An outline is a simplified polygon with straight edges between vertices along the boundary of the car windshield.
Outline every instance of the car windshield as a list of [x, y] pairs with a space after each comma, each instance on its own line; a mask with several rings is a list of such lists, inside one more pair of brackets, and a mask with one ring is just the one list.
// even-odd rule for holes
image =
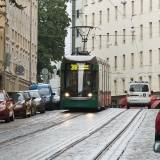
[[0, 93], [0, 101], [4, 101], [5, 100], [4, 95], [3, 93]]
[[19, 93], [15, 92], [13, 93], [8, 93], [9, 97], [10, 97], [15, 101], [20, 101], [24, 100], [24, 98], [22, 94], [23, 93]]
[[38, 92], [32, 91], [34, 92], [30, 91], [31, 96], [33, 97], [40, 98], [40, 94]]
[[38, 92], [39, 91], [41, 95], [49, 95], [49, 88], [38, 88]]
[[130, 91], [133, 92], [148, 92], [149, 90], [148, 85], [146, 84], [131, 84], [130, 87]]

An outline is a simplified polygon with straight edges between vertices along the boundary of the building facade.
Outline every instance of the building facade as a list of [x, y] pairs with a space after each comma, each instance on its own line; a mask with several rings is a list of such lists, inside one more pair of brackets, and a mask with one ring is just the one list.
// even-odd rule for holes
[[87, 44], [87, 50], [92, 51], [91, 54], [99, 57], [102, 59], [106, 59], [110, 67], [110, 79], [111, 83], [110, 88], [112, 95], [120, 95], [124, 94], [124, 91], [128, 89], [128, 83], [133, 80], [138, 81], [148, 81], [152, 91], [160, 91], [160, 43], [158, 43], [160, 40], [160, 0], [148, 0], [150, 1], [142, 0], [122, 0], [107, 0], [83, 0], [83, 25], [98, 27], [92, 31], [92, 34], [89, 38]]
[[[38, 14], [38, 2], [35, 0], [24, 0], [22, 1], [18, 2], [27, 7], [22, 10], [21, 10], [17, 8], [12, 5], [10, 5], [8, 1], [5, 2], [6, 7], [2, 8], [3, 12], [7, 13], [5, 14], [7, 15], [2, 15], [0, 11], [0, 26], [2, 26], [0, 29], [0, 63], [0, 67], [2, 74], [2, 80], [0, 78], [0, 81], [2, 81], [2, 85], [0, 84], [0, 88], [4, 88], [8, 91], [17, 90], [23, 90], [28, 89], [30, 84], [38, 82], [37, 81], [37, 45], [37, 36]], [[2, 65], [4, 58], [4, 53], [9, 53], [10, 57], [10, 65], [6, 66], [6, 70]], [[0, 3], [5, 3], [3, 2], [0, 1]]]

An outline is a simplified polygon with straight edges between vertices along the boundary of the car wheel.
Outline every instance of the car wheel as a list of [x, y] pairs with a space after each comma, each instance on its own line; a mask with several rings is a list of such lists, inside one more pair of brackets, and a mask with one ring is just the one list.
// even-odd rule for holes
[[127, 109], [130, 109], [130, 107], [131, 106], [127, 105]]
[[52, 104], [50, 107], [50, 111], [55, 110], [55, 104]]
[[160, 141], [160, 134], [156, 133], [155, 134], [155, 141]]
[[148, 109], [151, 109], [151, 105], [150, 106], [149, 104]]
[[32, 107], [31, 112], [31, 116], [34, 116], [35, 114], [35, 109], [36, 108]]
[[7, 119], [5, 119], [5, 123], [9, 123], [10, 121], [9, 112], [8, 115]]
[[37, 109], [36, 111], [36, 106], [34, 109], [35, 113], [33, 114], [36, 115]]
[[45, 107], [43, 107], [42, 111], [40, 111], [41, 114], [45, 113]]
[[32, 115], [32, 108], [30, 106], [30, 112], [28, 116], [29, 117], [33, 116]]
[[14, 111], [12, 115], [10, 118], [11, 121], [14, 121]]
[[27, 109], [26, 109], [24, 114], [23, 117], [23, 118], [27, 118]]

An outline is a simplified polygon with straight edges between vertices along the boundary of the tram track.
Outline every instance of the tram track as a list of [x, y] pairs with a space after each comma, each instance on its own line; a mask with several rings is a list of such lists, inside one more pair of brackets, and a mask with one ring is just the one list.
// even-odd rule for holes
[[[65, 155], [67, 158], [68, 154], [70, 158], [74, 159], [75, 158], [75, 154], [74, 156], [73, 153], [81, 153], [81, 159], [86, 159], [86, 156], [88, 160], [90, 159], [93, 160], [98, 160], [102, 158], [103, 156], [108, 150], [124, 133], [133, 123], [135, 119], [139, 118], [141, 116], [140, 114], [142, 110], [139, 110], [134, 117], [131, 117], [131, 119], [127, 125], [125, 124], [123, 127], [123, 129], [118, 129], [119, 133], [108, 137], [111, 137], [107, 140], [104, 140], [108, 143], [106, 145], [101, 148], [99, 152], [96, 151], [98, 150], [94, 150], [95, 148], [93, 142], [89, 140], [85, 142], [80, 145], [78, 143], [82, 142], [85, 139], [82, 139], [82, 141], [78, 141], [72, 145], [71, 145], [63, 150], [58, 154], [59, 153], [53, 155], [48, 158], [47, 159], [47, 160], [54, 159], [56, 160], [63, 159]], [[80, 147], [85, 146], [85, 150], [92, 151], [90, 154], [83, 157], [83, 151], [81, 149], [77, 151], [77, 149], [82, 148]], [[89, 143], [93, 144], [93, 147], [87, 149], [86, 143], [87, 144]], [[118, 116], [116, 117], [107, 124], [109, 124], [118, 117]], [[71, 151], [69, 152], [65, 152], [71, 148], [72, 147]], [[105, 156], [104, 160], [109, 160], [108, 156], [107, 159]], [[90, 137], [92, 135], [88, 135], [86, 138], [86, 139]], [[143, 120], [144, 116], [142, 116], [141, 120]], [[137, 122], [137, 123], [139, 127], [139, 122]], [[77, 147], [73, 147], [76, 145], [78, 145]], [[104, 125], [102, 128], [107, 126]], [[91, 139], [93, 140], [94, 135]], [[121, 146], [121, 150], [123, 147], [124, 146]], [[99, 130], [97, 130], [97, 132], [101, 130], [101, 129]], [[103, 132], [101, 131], [103, 134], [104, 130], [103, 129]], [[106, 137], [108, 133], [107, 132]], [[112, 159], [114, 159], [113, 156]], [[128, 111], [130, 110], [125, 110]], [[71, 156], [73, 155], [73, 157]], [[96, 142], [96, 139], [95, 140]], [[115, 146], [114, 147], [115, 149]], [[85, 156], [85, 153], [84, 154]], [[61, 156], [62, 155], [64, 156]], [[91, 155], [93, 156], [90, 156]], [[92, 158], [89, 158], [90, 157]]]
[[[54, 127], [61, 124], [78, 117], [86, 114], [88, 113], [83, 113], [76, 115], [72, 115], [68, 117], [64, 117], [64, 114], [63, 116], [61, 112], [60, 116], [59, 114], [55, 116], [53, 116], [49, 118], [39, 122], [31, 124], [24, 125], [19, 127], [13, 128], [12, 130], [8, 130], [6, 131], [0, 132], [0, 137], [3, 137], [3, 139], [4, 140], [0, 141], [0, 149], [2, 144], [4, 146], [7, 142], [11, 143], [11, 141], [16, 141], [18, 139], [23, 138], [29, 135], [35, 134], [36, 133], [41, 132], [48, 129], [52, 127]], [[9, 135], [7, 134], [11, 134], [12, 135], [18, 131], [16, 130], [25, 130], [23, 129], [27, 130], [27, 128], [32, 127], [35, 128], [33, 127], [36, 126], [35, 130], [33, 132], [32, 128], [31, 129], [32, 131], [24, 133], [22, 134], [24, 135], [18, 135], [9, 139], [5, 140], [4, 139], [4, 133], [6, 137], [7, 136]], [[43, 123], [48, 125], [42, 128], [37, 129], [37, 125], [41, 124], [42, 125]], [[49, 122], [53, 122], [53, 117], [54, 119], [54, 124], [49, 125], [48, 121]], [[56, 117], [57, 119], [57, 120], [55, 119]]]
[[[92, 135], [100, 130], [105, 126], [109, 124], [111, 122], [117, 117], [127, 111], [128, 110], [124, 110], [124, 111], [114, 115], [115, 114], [111, 115], [112, 117], [104, 124], [99, 127], [93, 131], [80, 138], [72, 143], [68, 145], [64, 148], [51, 155], [48, 159], [47, 157], [46, 160], [52, 160], [57, 157], [61, 154], [64, 153], [64, 152], [72, 147], [73, 147], [79, 143], [83, 141]], [[45, 154], [40, 157], [36, 158], [37, 160], [40, 159], [44, 159], [45, 155], [46, 157], [48, 153], [46, 154]]]
[[127, 132], [125, 131], [130, 127], [133, 122], [137, 117], [142, 110], [143, 109], [139, 110], [139, 112], [137, 112], [137, 113], [128, 124], [129, 125], [125, 125], [127, 126], [125, 127], [116, 135], [114, 139], [113, 139], [108, 143], [106, 145], [93, 159], [94, 160], [98, 160], [102, 159], [103, 155], [110, 149], [108, 148], [112, 148], [110, 147], [114, 145], [113, 144], [125, 133], [123, 132]]

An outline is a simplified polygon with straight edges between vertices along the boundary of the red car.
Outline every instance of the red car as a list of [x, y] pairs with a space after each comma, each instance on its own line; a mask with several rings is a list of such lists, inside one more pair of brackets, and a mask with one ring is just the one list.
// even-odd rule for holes
[[155, 125], [155, 141], [160, 141], [160, 111], [159, 111], [156, 118]]
[[9, 123], [10, 121], [14, 121], [14, 108], [13, 99], [9, 97], [6, 91], [2, 90], [0, 90], [0, 120], [5, 120], [6, 123]]

